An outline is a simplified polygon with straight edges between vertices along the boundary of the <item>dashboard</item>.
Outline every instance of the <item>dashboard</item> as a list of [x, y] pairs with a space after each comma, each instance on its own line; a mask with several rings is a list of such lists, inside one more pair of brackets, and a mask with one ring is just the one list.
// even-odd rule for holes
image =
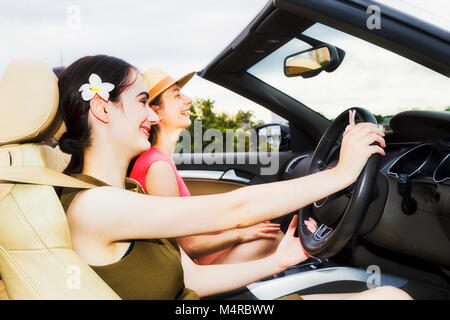
[[411, 179], [422, 179], [439, 184], [446, 184], [450, 185], [450, 141], [439, 140], [433, 143], [420, 143], [406, 146], [401, 144], [396, 144], [390, 145], [387, 156], [381, 164], [382, 167], [381, 172], [397, 178], [401, 175], [405, 175]]
[[[386, 135], [386, 156], [380, 157], [378, 174], [375, 189], [364, 220], [359, 230], [359, 235], [376, 245], [397, 252], [440, 264], [450, 266], [450, 112], [435, 113], [414, 111], [394, 117], [391, 121], [393, 131]], [[331, 226], [340, 219], [350, 199], [347, 194], [328, 202], [327, 208], [317, 208], [317, 216], [321, 222]], [[306, 175], [312, 152], [295, 156], [287, 164], [280, 178], [287, 179]], [[425, 133], [419, 139], [417, 132]], [[336, 162], [337, 157], [333, 156], [332, 164]], [[418, 129], [418, 123], [422, 123], [422, 128]]]
[[393, 157], [380, 168], [380, 177], [386, 181], [386, 197], [385, 204], [375, 227], [364, 236], [372, 242], [386, 248], [440, 264], [450, 265], [450, 145], [448, 139], [437, 139], [423, 143], [406, 144], [396, 143], [390, 144], [388, 152]]

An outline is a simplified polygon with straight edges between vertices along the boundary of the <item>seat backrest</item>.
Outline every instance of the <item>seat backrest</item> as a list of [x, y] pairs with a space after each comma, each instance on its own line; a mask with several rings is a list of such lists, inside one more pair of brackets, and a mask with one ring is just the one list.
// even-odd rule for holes
[[[54, 188], [50, 186], [26, 184], [8, 184], [0, 182], [0, 274], [10, 299], [119, 299], [118, 295], [74, 252], [66, 216]], [[0, 84], [0, 166], [42, 166], [61, 171], [65, 168], [66, 162], [57, 150], [39, 142], [51, 138], [61, 126], [62, 122], [57, 112], [58, 98], [57, 78], [44, 63], [33, 61], [12, 61], [8, 67]]]

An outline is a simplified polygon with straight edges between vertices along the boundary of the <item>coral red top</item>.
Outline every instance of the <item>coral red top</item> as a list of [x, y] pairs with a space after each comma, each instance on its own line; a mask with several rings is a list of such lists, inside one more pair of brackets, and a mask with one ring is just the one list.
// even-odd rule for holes
[[179, 191], [179, 196], [184, 197], [191, 195], [183, 180], [179, 174], [177, 169], [173, 160], [168, 157], [159, 149], [155, 147], [151, 147], [150, 149], [140, 155], [136, 161], [133, 167], [131, 173], [129, 177], [139, 182], [144, 189], [147, 193], [146, 178], [147, 172], [150, 167], [154, 162], [158, 161], [162, 161], [167, 162], [171, 166], [176, 177]]

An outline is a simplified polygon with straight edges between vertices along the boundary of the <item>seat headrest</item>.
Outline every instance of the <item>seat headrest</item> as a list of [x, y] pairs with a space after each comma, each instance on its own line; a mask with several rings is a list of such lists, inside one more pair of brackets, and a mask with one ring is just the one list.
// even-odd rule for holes
[[53, 137], [62, 124], [62, 120], [58, 112], [58, 105], [59, 95], [56, 75], [52, 71], [46, 64], [38, 61], [28, 60], [14, 60], [9, 65], [6, 70], [0, 83], [0, 146], [8, 144], [31, 142], [40, 142]]

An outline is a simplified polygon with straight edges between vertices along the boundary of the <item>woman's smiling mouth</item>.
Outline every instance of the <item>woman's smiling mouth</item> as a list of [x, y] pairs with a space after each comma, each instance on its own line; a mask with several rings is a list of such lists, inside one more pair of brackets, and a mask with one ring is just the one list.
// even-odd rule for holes
[[150, 136], [150, 132], [149, 134], [151, 127], [152, 126], [144, 125], [146, 124], [140, 126], [140, 130], [148, 137]]

